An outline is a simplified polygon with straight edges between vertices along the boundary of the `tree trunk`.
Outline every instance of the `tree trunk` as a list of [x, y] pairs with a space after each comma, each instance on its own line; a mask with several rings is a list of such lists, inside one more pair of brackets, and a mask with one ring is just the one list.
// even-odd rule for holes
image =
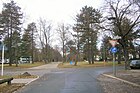
[[88, 50], [87, 48], [88, 52], [88, 61], [90, 65], [91, 63], [91, 53], [89, 40], [88, 38]]
[[94, 64], [94, 55], [93, 46], [91, 46], [91, 54], [92, 64]]
[[125, 60], [125, 70], [128, 70], [129, 65], [128, 58], [128, 52], [126, 48], [126, 46], [123, 48]]
[[128, 55], [127, 44], [125, 40], [125, 38], [122, 38], [119, 43], [121, 44], [123, 50], [125, 63], [125, 70], [128, 70], [129, 65], [128, 58], [129, 58]]
[[121, 52], [119, 48], [118, 55], [118, 64], [121, 64]]
[[65, 59], [64, 55], [65, 51], [64, 46], [64, 41], [63, 44], [63, 64]]
[[12, 53], [12, 28], [9, 30], [11, 30], [9, 40], [10, 38], [9, 46], [10, 44], [9, 49], [9, 66], [12, 66], [12, 60], [13, 62]]
[[94, 64], [94, 53], [92, 51], [92, 64]]

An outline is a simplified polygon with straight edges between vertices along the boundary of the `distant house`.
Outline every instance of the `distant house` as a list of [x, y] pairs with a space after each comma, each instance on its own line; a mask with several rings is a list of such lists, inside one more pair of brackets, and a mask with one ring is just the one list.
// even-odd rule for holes
[[24, 56], [20, 57], [19, 64], [30, 63], [32, 63], [32, 57], [31, 56], [27, 57], [22, 57]]
[[[4, 59], [4, 64], [8, 64], [9, 63], [9, 59]], [[1, 57], [0, 59], [0, 63], [2, 63]]]

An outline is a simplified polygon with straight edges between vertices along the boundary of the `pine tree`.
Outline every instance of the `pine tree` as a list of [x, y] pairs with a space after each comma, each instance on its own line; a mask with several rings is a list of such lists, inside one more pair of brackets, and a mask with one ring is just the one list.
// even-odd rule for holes
[[32, 57], [32, 63], [34, 63], [33, 57], [35, 46], [35, 40], [34, 42], [35, 36], [34, 34], [36, 30], [36, 25], [33, 21], [32, 23], [28, 24], [27, 29], [25, 29], [25, 31], [23, 35], [22, 42], [22, 56], [27, 57]]
[[9, 40], [5, 42], [7, 42], [6, 44], [8, 47], [8, 52], [10, 61], [9, 65], [11, 66], [12, 65], [12, 61], [15, 60], [11, 58], [13, 58], [12, 55], [13, 51], [12, 50], [12, 46], [16, 46], [14, 45], [12, 45], [16, 42], [17, 45], [18, 41], [17, 43], [15, 38], [14, 40], [15, 36], [13, 35], [16, 31], [18, 34], [16, 35], [19, 35], [21, 30], [21, 27], [20, 27], [22, 23], [22, 19], [23, 15], [20, 10], [22, 9], [18, 6], [16, 4], [13, 0], [11, 0], [10, 3], [4, 3], [3, 6], [2, 13], [0, 15], [0, 22], [1, 20], [0, 25], [0, 29], [1, 29], [4, 36], [8, 38], [6, 39]]
[[92, 63], [94, 63], [94, 53], [96, 45], [97, 36], [98, 30], [98, 25], [102, 22], [99, 20], [103, 17], [102, 16], [99, 10], [95, 9], [92, 8], [94, 7], [90, 7], [86, 6], [85, 7], [84, 6], [80, 12], [80, 14], [77, 14], [76, 18], [77, 24], [76, 22], [74, 29], [75, 27], [75, 31], [80, 33], [80, 42], [79, 40], [80, 46], [83, 46], [83, 51], [85, 55], [85, 57], [89, 62], [90, 65], [92, 60]]

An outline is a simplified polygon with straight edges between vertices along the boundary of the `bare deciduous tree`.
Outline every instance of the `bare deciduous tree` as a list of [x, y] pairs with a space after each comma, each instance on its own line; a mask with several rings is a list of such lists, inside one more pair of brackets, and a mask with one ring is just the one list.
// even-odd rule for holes
[[39, 23], [39, 24], [38, 28], [39, 26], [38, 30], [38, 34], [42, 49], [42, 51], [43, 55], [42, 53], [43, 59], [45, 62], [46, 63], [51, 61], [50, 50], [51, 52], [50, 48], [51, 50], [50, 42], [51, 34], [51, 30], [52, 26], [51, 23], [50, 23], [44, 19], [40, 18]]
[[66, 44], [69, 39], [70, 33], [69, 31], [70, 27], [69, 26], [64, 24], [64, 23], [60, 24], [59, 24], [57, 29], [56, 29], [59, 36], [59, 39], [62, 45], [62, 51], [63, 55], [62, 53], [63, 57], [63, 62], [67, 61], [66, 60], [66, 54], [65, 56], [66, 50]]
[[138, 3], [134, 3], [130, 2], [132, 0], [106, 0], [106, 4], [108, 8], [105, 9], [108, 9], [108, 16], [107, 14], [108, 19], [112, 22], [108, 24], [113, 28], [109, 31], [112, 31], [115, 37], [117, 35], [122, 38], [118, 40], [118, 41], [122, 47], [123, 49], [125, 61], [125, 68], [126, 70], [129, 64], [128, 59], [129, 59], [128, 54], [129, 56], [128, 50], [129, 46], [128, 43], [137, 38], [137, 36], [139, 32], [139, 27], [138, 27], [140, 23], [140, 10], [138, 6], [139, 5], [135, 5]]

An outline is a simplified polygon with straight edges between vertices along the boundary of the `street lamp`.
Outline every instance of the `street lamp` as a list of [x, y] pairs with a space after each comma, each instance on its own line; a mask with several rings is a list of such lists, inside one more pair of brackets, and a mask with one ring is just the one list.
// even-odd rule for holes
[[1, 76], [3, 76], [3, 69], [4, 65], [3, 67], [4, 61], [4, 49], [5, 51], [4, 46], [2, 39], [2, 36], [0, 36], [0, 40], [2, 47], [1, 51], [2, 49], [2, 58], [1, 59], [2, 63]]

